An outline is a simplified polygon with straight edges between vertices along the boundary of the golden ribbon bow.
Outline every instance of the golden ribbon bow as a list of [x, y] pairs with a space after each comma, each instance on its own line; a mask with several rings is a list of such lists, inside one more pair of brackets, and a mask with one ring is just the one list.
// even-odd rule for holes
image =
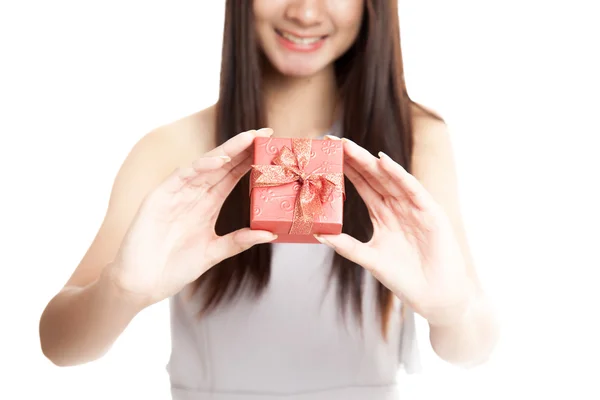
[[282, 147], [279, 152], [273, 159], [271, 165], [253, 165], [250, 178], [250, 188], [278, 186], [298, 181], [301, 186], [295, 202], [294, 213], [289, 234], [307, 235], [311, 233], [314, 217], [323, 214], [323, 204], [329, 201], [330, 197], [336, 188], [344, 190], [344, 182], [343, 173], [318, 173], [314, 171], [308, 175], [304, 170], [310, 158], [312, 139], [292, 139], [292, 149], [286, 146]]

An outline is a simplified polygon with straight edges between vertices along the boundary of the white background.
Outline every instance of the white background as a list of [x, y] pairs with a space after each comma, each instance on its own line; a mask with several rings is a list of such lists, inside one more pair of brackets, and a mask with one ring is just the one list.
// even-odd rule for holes
[[[463, 374], [436, 359], [428, 345], [426, 328], [420, 320], [420, 334], [428, 375], [403, 377], [407, 400], [459, 396], [463, 399], [538, 398], [550, 393], [581, 399], [596, 398], [599, 348], [597, 280], [600, 215], [598, 140], [600, 134], [598, 56], [600, 32], [593, 1], [549, 1], [402, 0], [400, 8], [402, 36], [408, 89], [414, 99], [441, 112], [451, 127], [457, 156], [465, 221], [482, 280], [501, 311], [503, 338], [492, 360], [485, 366]], [[45, 359], [39, 349], [38, 319], [48, 300], [60, 289], [85, 252], [102, 220], [113, 178], [132, 145], [149, 130], [212, 104], [217, 98], [223, 16], [222, 1], [11, 1], [0, 2], [0, 246], [1, 288], [0, 398], [123, 399], [169, 399], [166, 365], [170, 350], [167, 302], [160, 303], [139, 315], [105, 358], [85, 366], [60, 369]]]

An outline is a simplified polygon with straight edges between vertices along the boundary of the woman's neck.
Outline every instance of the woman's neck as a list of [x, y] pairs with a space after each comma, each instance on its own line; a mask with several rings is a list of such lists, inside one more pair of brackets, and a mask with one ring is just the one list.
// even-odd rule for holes
[[271, 71], [264, 74], [263, 81], [263, 87], [265, 98], [267, 125], [273, 129], [275, 136], [294, 137], [317, 137], [326, 133], [331, 129], [337, 112], [338, 100], [338, 94], [333, 66], [307, 78], [294, 78], [286, 77]]

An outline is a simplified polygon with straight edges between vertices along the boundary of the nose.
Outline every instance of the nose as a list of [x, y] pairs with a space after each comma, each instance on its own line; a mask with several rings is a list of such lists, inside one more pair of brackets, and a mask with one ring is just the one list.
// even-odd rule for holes
[[325, 12], [325, 0], [292, 0], [286, 10], [286, 17], [291, 20], [302, 26], [310, 27], [311, 26], [318, 25], [323, 19]]

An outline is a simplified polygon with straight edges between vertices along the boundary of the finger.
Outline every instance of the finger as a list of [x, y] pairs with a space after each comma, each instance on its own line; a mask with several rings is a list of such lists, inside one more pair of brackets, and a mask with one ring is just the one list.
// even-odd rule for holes
[[352, 165], [346, 163], [344, 166], [344, 173], [350, 181], [354, 186], [359, 194], [363, 199], [368, 207], [373, 206], [382, 200], [382, 197], [366, 180]]
[[241, 178], [251, 169], [252, 161], [253, 161], [251, 157], [247, 157], [244, 161], [241, 162], [229, 171], [218, 183], [214, 185], [209, 189], [209, 193], [214, 194], [218, 197], [222, 199], [226, 198], [234, 188]]
[[240, 133], [233, 137], [214, 149], [205, 154], [205, 156], [227, 156], [234, 160], [241, 155], [243, 159], [250, 154], [250, 148], [256, 137], [268, 137], [273, 134], [273, 130], [269, 128], [264, 128], [257, 130], [252, 130]]
[[344, 169], [345, 174], [356, 189], [358, 193], [363, 200], [367, 208], [367, 210], [372, 221], [375, 225], [384, 220], [389, 216], [389, 210], [384, 206], [383, 197], [375, 190], [369, 184], [352, 166], [345, 164]]
[[[374, 189], [369, 183], [352, 165], [345, 162], [344, 165], [344, 173], [356, 189], [358, 193], [364, 201], [370, 216], [374, 223], [376, 223], [382, 219], [383, 215], [381, 215], [382, 195]], [[325, 135], [325, 140], [341, 140], [340, 138], [330, 135]]]
[[349, 165], [355, 169], [371, 186], [374, 189], [382, 195], [387, 195], [389, 194], [384, 181], [388, 178], [383, 173], [378, 163], [378, 159], [367, 150], [353, 142], [345, 138], [341, 140], [344, 142], [345, 164]]
[[411, 199], [414, 205], [421, 209], [425, 209], [430, 207], [434, 204], [433, 200], [428, 192], [414, 176], [406, 171], [402, 166], [394, 161], [384, 153], [380, 151], [380, 164], [383, 171], [389, 176], [389, 181], [394, 187], [394, 193], [400, 193]]
[[[381, 201], [381, 196], [367, 181], [352, 165], [345, 162], [344, 165], [344, 173], [355, 187], [360, 195], [363, 199], [368, 207], [375, 204], [376, 202]], [[335, 136], [331, 135], [325, 135], [325, 140], [335, 140], [339, 141], [343, 139], [341, 139]]]
[[377, 255], [376, 251], [365, 243], [361, 242], [349, 235], [345, 234], [340, 234], [338, 235], [314, 235], [318, 241], [330, 247], [339, 254], [345, 258], [360, 265], [368, 270], [375, 264]]
[[209, 259], [211, 260], [211, 266], [215, 265], [224, 260], [242, 252], [258, 244], [271, 242], [277, 238], [277, 235], [267, 231], [259, 230], [252, 230], [249, 228], [244, 228], [222, 236], [218, 237], [214, 245], [210, 247]]
[[252, 145], [256, 137], [267, 137], [273, 135], [273, 130], [269, 128], [265, 128], [258, 130], [253, 130], [241, 133], [230, 139], [221, 145], [207, 153], [193, 163], [193, 167], [197, 169], [199, 173], [203, 172], [197, 168], [202, 162], [205, 157], [227, 157], [231, 160], [222, 168], [204, 176], [199, 177], [197, 184], [201, 185], [206, 182], [207, 187], [212, 187], [222, 180], [233, 169], [238, 165], [252, 157]]
[[197, 173], [202, 173], [217, 170], [221, 167], [230, 162], [231, 162], [231, 158], [227, 156], [212, 156], [210, 157], [202, 157], [194, 162], [192, 166], [193, 170]]
[[[197, 171], [195, 178], [191, 179], [189, 183], [194, 186], [203, 187], [209, 190], [216, 186], [220, 185], [223, 180], [230, 182], [232, 174], [236, 176], [236, 181], [243, 176], [245, 172], [238, 176], [237, 171], [244, 169], [246, 165], [250, 165], [252, 157], [248, 156], [242, 160], [238, 160], [238, 162], [230, 161], [224, 164], [221, 168], [210, 170], [203, 170], [197, 167], [204, 159], [200, 159], [196, 160], [197, 166], [193, 168]], [[229, 159], [227, 156], [219, 156], [222, 158]]]

